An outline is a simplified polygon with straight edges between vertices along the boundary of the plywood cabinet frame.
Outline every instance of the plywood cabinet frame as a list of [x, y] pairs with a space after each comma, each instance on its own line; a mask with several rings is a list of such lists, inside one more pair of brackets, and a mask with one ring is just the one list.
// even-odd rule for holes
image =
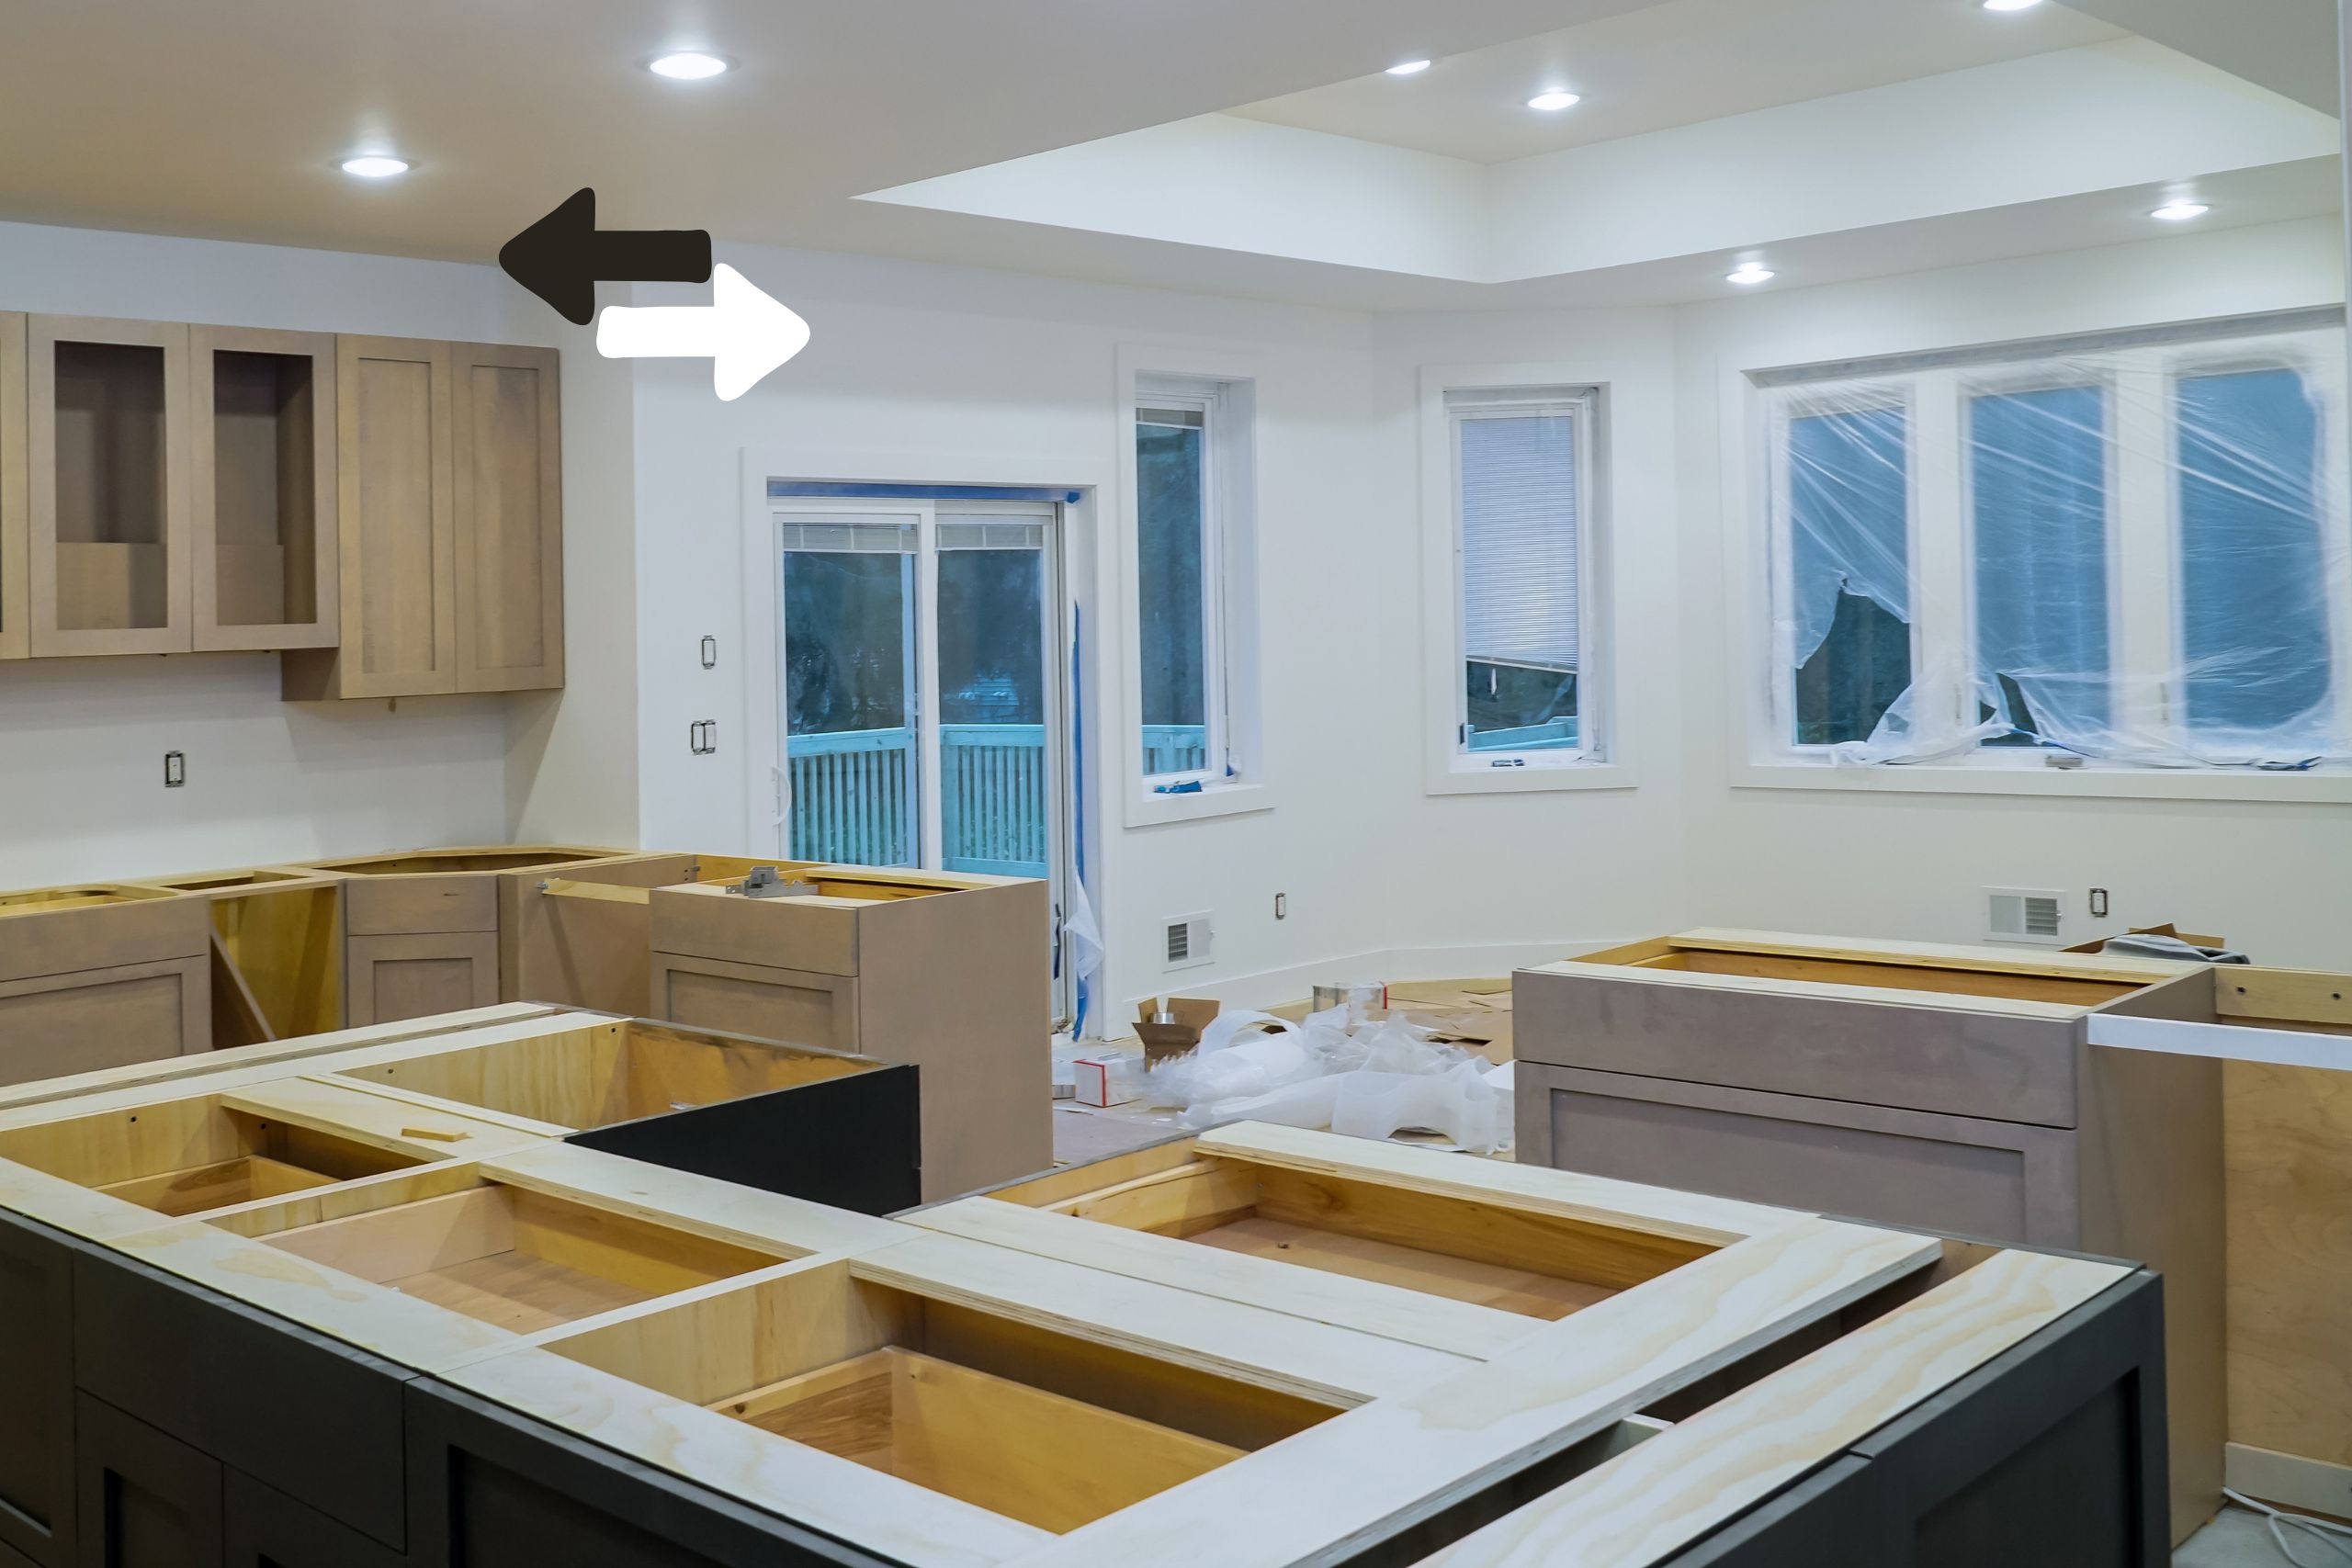
[[28, 435], [27, 412], [27, 317], [19, 312], [0, 312], [0, 660], [18, 660], [29, 656], [29, 601]]
[[[341, 590], [337, 478], [337, 361], [334, 337], [329, 334], [200, 325], [189, 328], [193, 641], [195, 651], [265, 650], [335, 647], [339, 640]], [[215, 414], [215, 353], [234, 352], [308, 358], [311, 364], [311, 548], [315, 616], [311, 623], [223, 624], [220, 619]]]
[[[75, 317], [33, 316], [28, 319], [27, 376], [28, 507], [29, 651], [35, 657], [191, 652], [190, 462], [188, 329], [184, 324]], [[162, 524], [165, 568], [165, 625], [155, 627], [92, 630], [60, 626], [56, 389], [56, 350], [62, 342], [159, 348], [164, 355]]]

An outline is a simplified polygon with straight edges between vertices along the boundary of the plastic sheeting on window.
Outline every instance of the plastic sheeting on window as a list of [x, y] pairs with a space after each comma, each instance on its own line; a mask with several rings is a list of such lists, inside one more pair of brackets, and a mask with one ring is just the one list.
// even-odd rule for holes
[[2302, 323], [2290, 333], [2124, 342], [2029, 358], [1955, 355], [1815, 381], [1778, 376], [1761, 391], [1770, 421], [1775, 642], [1783, 660], [1775, 720], [1779, 744], [1821, 747], [1840, 764], [1897, 764], [1948, 760], [1991, 748], [2038, 749], [2127, 765], [2294, 768], [2352, 755], [2346, 640], [2352, 625], [2352, 541], [2344, 483], [2343, 334]]

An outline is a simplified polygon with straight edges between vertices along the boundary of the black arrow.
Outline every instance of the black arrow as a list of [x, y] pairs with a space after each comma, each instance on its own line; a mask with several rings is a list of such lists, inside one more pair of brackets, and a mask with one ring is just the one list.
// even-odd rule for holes
[[704, 283], [713, 272], [712, 241], [706, 231], [598, 231], [595, 226], [595, 194], [584, 187], [508, 242], [499, 254], [500, 265], [508, 275], [576, 324], [586, 326], [595, 317], [594, 285], [599, 281]]

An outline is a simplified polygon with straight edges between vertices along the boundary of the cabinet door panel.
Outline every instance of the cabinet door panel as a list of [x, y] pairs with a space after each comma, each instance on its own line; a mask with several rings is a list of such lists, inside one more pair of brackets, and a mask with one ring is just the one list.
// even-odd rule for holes
[[343, 552], [341, 695], [352, 697], [424, 694], [456, 691], [455, 545], [450, 357], [447, 344], [345, 336], [338, 343], [338, 508]]
[[657, 952], [652, 958], [652, 1015], [669, 1021], [779, 1042], [850, 1051], [858, 1049], [854, 999], [856, 981], [849, 977], [738, 964]]
[[28, 320], [22, 313], [0, 312], [0, 660], [26, 658], [29, 651], [29, 612], [28, 541], [28, 506], [26, 340]]
[[191, 957], [0, 983], [0, 1084], [26, 1082], [198, 1052], [209, 1048], [210, 1031], [210, 980], [208, 959]]
[[190, 651], [191, 647], [187, 328], [181, 324], [35, 316], [27, 322], [27, 394], [30, 652], [44, 657]]
[[222, 1563], [221, 1467], [215, 1460], [85, 1393], [77, 1403], [76, 1435], [82, 1568], [220, 1568]]
[[340, 598], [336, 502], [335, 341], [331, 335], [200, 326], [190, 329], [190, 432], [194, 646], [198, 651], [334, 647], [339, 638]]
[[1557, 1168], [2010, 1243], [2062, 1247], [2080, 1245], [2071, 1132], [1521, 1063], [1522, 1122], [1536, 1121], [1537, 1156]]
[[0, 1213], [0, 1548], [13, 1549], [46, 1568], [73, 1568], [74, 1551], [73, 1243], [28, 1223]]
[[457, 526], [456, 594], [458, 690], [483, 692], [557, 687], [564, 682], [559, 360], [554, 350], [459, 344], [453, 348], [455, 485]]
[[398, 1568], [406, 1559], [282, 1493], [232, 1468], [225, 1472], [223, 1525], [226, 1568]]
[[388, 1022], [494, 1005], [498, 998], [498, 937], [495, 931], [352, 938], [347, 943], [346, 993], [349, 999], [348, 1022], [353, 1026]]

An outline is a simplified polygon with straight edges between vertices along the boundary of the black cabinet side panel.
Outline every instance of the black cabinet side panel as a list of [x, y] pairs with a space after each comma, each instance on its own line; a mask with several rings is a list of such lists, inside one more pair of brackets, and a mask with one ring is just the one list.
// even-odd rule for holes
[[45, 1568], [71, 1568], [75, 1559], [74, 1446], [74, 1244], [47, 1229], [0, 1213], [0, 1545]]
[[424, 1379], [410, 1384], [408, 1431], [412, 1486], [411, 1562], [423, 1568], [899, 1568], [897, 1564], [691, 1484], [644, 1464]]
[[84, 1389], [397, 1550], [406, 1547], [401, 1388], [411, 1371], [119, 1256], [91, 1251], [76, 1262], [76, 1378]]
[[585, 1147], [859, 1213], [880, 1215], [909, 1208], [922, 1201], [919, 1067], [898, 1065], [574, 1134], [568, 1141]]

